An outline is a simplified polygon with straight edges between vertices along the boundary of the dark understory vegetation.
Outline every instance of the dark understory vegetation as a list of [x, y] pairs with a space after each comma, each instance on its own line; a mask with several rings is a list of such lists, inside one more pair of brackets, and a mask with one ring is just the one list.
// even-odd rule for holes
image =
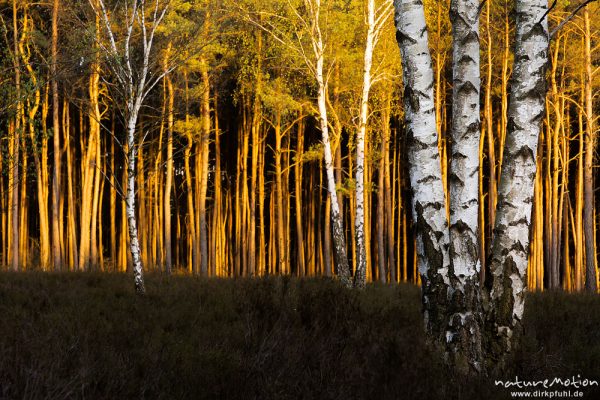
[[[1, 273], [0, 278], [0, 399], [7, 399], [156, 399], [510, 399], [510, 390], [495, 387], [493, 377], [466, 381], [445, 370], [436, 354], [425, 346], [420, 309], [419, 288], [407, 285], [393, 286], [372, 285], [362, 292], [346, 290], [332, 280], [302, 280], [279, 278], [222, 280], [150, 276], [147, 283], [148, 296], [135, 296], [129, 276], [105, 274], [77, 274]], [[578, 377], [600, 380], [600, 298], [594, 296], [545, 293], [529, 295], [525, 319], [525, 339], [515, 358], [514, 370], [501, 378], [506, 380]], [[599, 398], [599, 389], [582, 389], [585, 399]]]

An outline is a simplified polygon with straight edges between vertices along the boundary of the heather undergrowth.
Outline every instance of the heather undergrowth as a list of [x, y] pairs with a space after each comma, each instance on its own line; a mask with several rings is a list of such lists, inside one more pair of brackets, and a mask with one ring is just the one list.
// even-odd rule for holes
[[[419, 288], [411, 285], [388, 286], [370, 285], [363, 291], [349, 291], [333, 280], [276, 278], [220, 280], [150, 275], [147, 280], [148, 296], [142, 297], [134, 295], [131, 276], [116, 274], [86, 274], [0, 273], [0, 399], [390, 399], [509, 399], [511, 390], [495, 387], [493, 377], [467, 380], [446, 370], [439, 359], [426, 345], [423, 335]], [[569, 295], [555, 292], [529, 295], [525, 319], [525, 339], [516, 354], [513, 370], [498, 379], [513, 380], [578, 377], [600, 380], [600, 297], [587, 295]], [[582, 389], [585, 398], [596, 399], [600, 392], [597, 388]]]

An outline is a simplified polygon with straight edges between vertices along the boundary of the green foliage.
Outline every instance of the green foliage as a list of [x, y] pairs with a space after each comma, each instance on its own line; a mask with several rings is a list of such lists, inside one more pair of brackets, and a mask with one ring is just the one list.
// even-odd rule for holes
[[302, 154], [302, 162], [307, 162], [318, 161], [322, 160], [323, 156], [323, 144], [319, 142], [310, 146], [310, 148]]
[[190, 116], [187, 121], [185, 120], [179, 120], [175, 121], [173, 127], [174, 131], [179, 133], [183, 135], [190, 135], [193, 137], [199, 137], [202, 130], [202, 121], [200, 117]]

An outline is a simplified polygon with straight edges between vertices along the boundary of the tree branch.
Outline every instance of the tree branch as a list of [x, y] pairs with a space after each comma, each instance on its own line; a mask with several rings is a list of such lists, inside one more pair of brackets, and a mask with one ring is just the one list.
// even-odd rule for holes
[[590, 3], [591, 3], [597, 0], [586, 0], [581, 4], [564, 20], [550, 33], [550, 39], [554, 37], [557, 32], [574, 17], [575, 17], [578, 12], [585, 7]]

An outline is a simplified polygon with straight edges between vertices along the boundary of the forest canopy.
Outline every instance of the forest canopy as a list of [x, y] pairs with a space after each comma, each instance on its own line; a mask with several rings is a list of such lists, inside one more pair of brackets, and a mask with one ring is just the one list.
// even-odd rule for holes
[[[131, 222], [136, 220], [141, 265], [147, 270], [226, 277], [281, 274], [335, 276], [341, 259], [331, 215], [337, 213], [351, 276], [363, 266], [366, 280], [388, 282], [419, 281], [409, 178], [400, 55], [397, 45], [391, 3], [376, 1], [373, 20], [376, 24], [367, 97], [365, 102], [365, 47], [369, 41], [369, 8], [364, 0], [298, 1], [226, 1], [150, 1], [135, 20], [131, 9], [111, 0], [46, 1], [0, 0], [0, 139], [1, 143], [0, 206], [1, 217], [0, 266], [12, 269], [127, 271], [137, 265], [131, 254]], [[586, 263], [596, 264], [596, 199], [587, 196], [598, 187], [593, 156], [596, 149], [594, 122], [597, 118], [600, 75], [598, 4], [592, 2], [555, 33], [550, 44], [545, 117], [539, 143], [527, 280], [530, 289], [559, 288], [581, 291], [586, 282]], [[508, 122], [509, 87], [513, 66], [515, 12], [511, 1], [486, 1], [480, 10], [481, 134], [479, 149], [479, 249], [484, 280], [491, 239]], [[452, 51], [449, 1], [424, 1], [434, 76], [435, 109], [442, 179], [448, 191], [452, 94]], [[580, 3], [556, 1], [548, 15], [552, 32]], [[134, 100], [141, 97], [132, 135], [128, 137]], [[128, 216], [128, 188], [134, 188], [135, 213]], [[128, 180], [129, 161], [135, 160], [135, 173]], [[356, 218], [364, 218], [364, 226], [357, 229]], [[326, 144], [322, 137], [325, 126], [329, 136]]]

